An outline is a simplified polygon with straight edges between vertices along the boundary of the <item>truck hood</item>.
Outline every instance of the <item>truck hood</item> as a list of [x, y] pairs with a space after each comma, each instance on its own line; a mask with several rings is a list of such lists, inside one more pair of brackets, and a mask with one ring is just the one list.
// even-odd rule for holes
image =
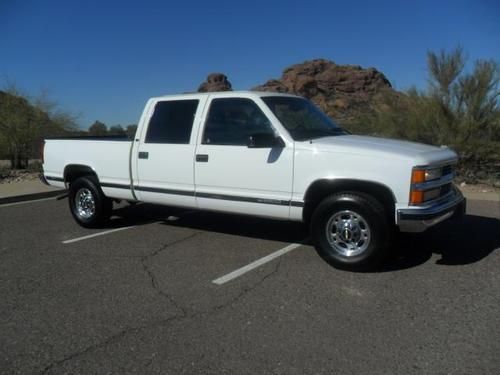
[[318, 151], [324, 151], [338, 153], [348, 153], [368, 156], [373, 157], [389, 158], [394, 157], [408, 159], [416, 165], [421, 165], [430, 164], [438, 162], [453, 161], [457, 159], [456, 155], [453, 151], [446, 147], [438, 147], [419, 143], [367, 136], [349, 135], [334, 136], [315, 139], [307, 143]]

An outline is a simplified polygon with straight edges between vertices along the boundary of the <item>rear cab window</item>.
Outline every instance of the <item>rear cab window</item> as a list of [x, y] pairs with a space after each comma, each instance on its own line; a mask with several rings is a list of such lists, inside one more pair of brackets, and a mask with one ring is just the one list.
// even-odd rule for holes
[[189, 144], [194, 120], [199, 103], [199, 99], [187, 99], [185, 100], [180, 100], [158, 101], [155, 106], [154, 111], [149, 123], [145, 139], [145, 143], [176, 144]]

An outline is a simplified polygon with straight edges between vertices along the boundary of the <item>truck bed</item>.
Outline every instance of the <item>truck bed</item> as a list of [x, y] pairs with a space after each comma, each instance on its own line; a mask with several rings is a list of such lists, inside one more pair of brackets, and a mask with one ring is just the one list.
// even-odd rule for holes
[[[79, 165], [91, 167], [97, 175], [102, 188], [105, 194], [110, 197], [124, 199], [134, 199], [131, 190], [122, 188], [131, 184], [129, 164], [130, 162], [130, 152], [132, 141], [126, 137], [105, 137], [66, 137], [46, 139], [45, 143], [44, 158], [44, 173], [46, 178], [50, 181], [51, 185], [57, 186], [65, 188], [64, 179], [64, 169], [71, 165]], [[123, 187], [118, 189], [113, 187], [118, 185]]]

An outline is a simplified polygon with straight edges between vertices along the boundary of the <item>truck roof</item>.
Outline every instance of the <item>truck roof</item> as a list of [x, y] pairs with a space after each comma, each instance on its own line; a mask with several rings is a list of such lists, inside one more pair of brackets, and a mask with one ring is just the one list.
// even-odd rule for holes
[[207, 96], [228, 97], [238, 97], [242, 96], [249, 97], [253, 96], [256, 97], [275, 96], [294, 97], [301, 97], [296, 95], [283, 93], [271, 92], [264, 92], [245, 90], [239, 91], [231, 91], [209, 92], [200, 93], [198, 92], [186, 93], [153, 97], [150, 99], [156, 100], [167, 99], [198, 98]]

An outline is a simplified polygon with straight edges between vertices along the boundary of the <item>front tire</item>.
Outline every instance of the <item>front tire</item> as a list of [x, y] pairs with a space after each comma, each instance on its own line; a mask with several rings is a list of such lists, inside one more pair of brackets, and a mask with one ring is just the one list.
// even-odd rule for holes
[[316, 249], [320, 256], [336, 268], [358, 271], [362, 271], [374, 268], [380, 264], [387, 256], [390, 244], [391, 230], [384, 208], [377, 200], [366, 194], [355, 192], [345, 192], [332, 195], [326, 198], [318, 205], [313, 214], [311, 224], [311, 234]]
[[106, 197], [99, 186], [96, 179], [90, 176], [80, 177], [70, 184], [69, 193], [69, 203], [71, 214], [79, 225], [88, 228], [94, 228], [102, 226], [110, 217], [112, 209], [112, 200]]

